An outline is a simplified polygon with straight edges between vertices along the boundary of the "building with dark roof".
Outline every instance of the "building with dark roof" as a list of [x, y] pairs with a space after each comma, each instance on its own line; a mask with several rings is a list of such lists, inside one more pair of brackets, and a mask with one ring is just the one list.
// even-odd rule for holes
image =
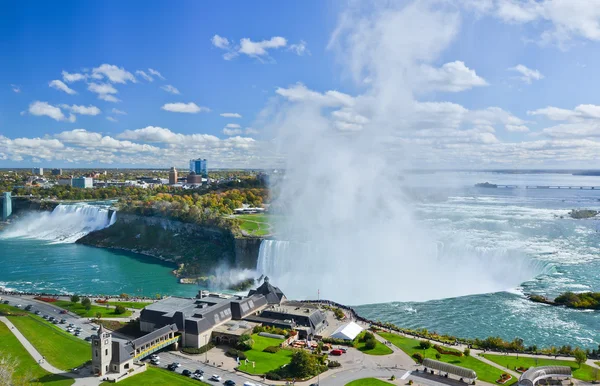
[[279, 304], [285, 301], [286, 297], [280, 289], [270, 284], [268, 276], [264, 278], [264, 283], [255, 290], [250, 290], [248, 296], [252, 296], [256, 294], [262, 295], [266, 297], [269, 304]]

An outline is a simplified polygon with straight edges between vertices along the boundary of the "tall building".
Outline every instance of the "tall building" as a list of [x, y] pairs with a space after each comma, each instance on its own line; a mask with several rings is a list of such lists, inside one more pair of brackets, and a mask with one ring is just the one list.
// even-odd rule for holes
[[202, 183], [202, 176], [195, 173], [192, 170], [187, 177], [187, 184], [194, 185], [201, 185]]
[[172, 185], [177, 184], [178, 180], [178, 175], [177, 171], [175, 167], [171, 167], [170, 171], [169, 172], [169, 184]]
[[7, 221], [8, 217], [12, 214], [12, 202], [11, 193], [9, 192], [5, 192], [3, 193], [2, 214], [2, 219], [3, 221]]
[[194, 160], [190, 160], [190, 172], [194, 172], [194, 173], [203, 177], [206, 178], [208, 177], [207, 170], [207, 160], [205, 159], [196, 159]]
[[55, 176], [59, 176], [62, 175], [62, 169], [58, 168], [57, 169], [53, 169], [51, 170], [51, 174]]
[[44, 174], [44, 169], [42, 168], [32, 168], [32, 174], [35, 175], [40, 175], [40, 176]]
[[80, 177], [76, 178], [72, 178], [71, 183], [72, 187], [79, 188], [93, 188], [93, 178], [87, 177]]

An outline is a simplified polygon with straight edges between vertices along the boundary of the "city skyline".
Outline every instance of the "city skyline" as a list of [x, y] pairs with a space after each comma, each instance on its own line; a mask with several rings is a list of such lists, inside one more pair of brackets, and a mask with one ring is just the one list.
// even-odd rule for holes
[[[318, 107], [319, 119], [341, 138], [368, 133], [382, 125], [391, 127], [390, 152], [407, 155], [404, 168], [593, 168], [599, 150], [600, 102], [594, 93], [599, 81], [593, 72], [599, 60], [600, 18], [598, 2], [471, 0], [439, 1], [404, 1], [384, 6], [367, 2], [324, 2], [237, 4], [234, 12], [227, 4], [190, 2], [142, 4], [137, 2], [63, 3], [61, 9], [40, 3], [35, 10], [15, 2], [3, 4], [2, 33], [9, 38], [0, 43], [5, 56], [5, 70], [0, 75], [0, 168], [56, 167], [182, 167], [189, 158], [208, 158], [214, 168], [266, 168], [286, 166], [286, 143], [278, 140], [280, 116], [297, 117], [298, 124], [312, 124], [298, 110]], [[103, 21], [98, 15], [110, 15], [110, 21]]]

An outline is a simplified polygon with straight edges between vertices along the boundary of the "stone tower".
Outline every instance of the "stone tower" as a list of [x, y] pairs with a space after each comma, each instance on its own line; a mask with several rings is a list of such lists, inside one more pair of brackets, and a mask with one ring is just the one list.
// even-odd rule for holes
[[169, 172], [169, 184], [172, 185], [177, 184], [178, 180], [178, 175], [177, 171], [175, 167], [171, 167], [170, 171]]
[[103, 326], [100, 325], [96, 336], [92, 336], [92, 367], [94, 374], [102, 376], [106, 375], [109, 371], [110, 363], [112, 359], [112, 336], [110, 332], [104, 330]]

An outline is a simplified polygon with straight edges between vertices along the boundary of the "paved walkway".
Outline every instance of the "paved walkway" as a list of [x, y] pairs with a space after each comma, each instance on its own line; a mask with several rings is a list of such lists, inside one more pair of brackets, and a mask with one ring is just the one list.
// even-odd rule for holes
[[45, 370], [50, 373], [60, 375], [66, 377], [75, 379], [74, 385], [79, 386], [96, 386], [100, 384], [100, 380], [94, 376], [81, 377], [80, 375], [65, 372], [49, 364], [39, 352], [11, 322], [5, 316], [0, 316], [0, 321], [4, 323], [38, 364]]

